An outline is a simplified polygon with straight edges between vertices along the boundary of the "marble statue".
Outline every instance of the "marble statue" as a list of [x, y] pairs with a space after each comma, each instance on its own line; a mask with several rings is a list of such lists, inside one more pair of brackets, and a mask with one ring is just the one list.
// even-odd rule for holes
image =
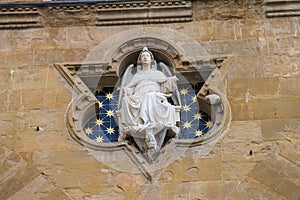
[[[157, 70], [157, 65], [152, 53], [145, 46], [138, 56], [137, 65], [137, 72], [134, 74], [132, 73], [134, 65], [130, 65], [126, 70], [123, 76], [121, 87], [119, 102], [118, 120], [119, 128], [119, 141], [124, 141], [125, 137], [127, 134], [132, 136], [135, 142], [142, 152], [147, 153], [152, 152], [158, 152], [162, 146], [167, 130], [172, 131], [176, 136], [179, 132], [179, 128], [175, 125], [179, 118], [178, 106], [180, 108], [180, 101], [176, 82], [178, 80], [176, 76], [172, 76], [172, 74], [168, 68], [164, 63], [158, 63], [162, 71]], [[172, 98], [172, 101], [177, 105], [173, 105], [168, 102], [168, 98]]]

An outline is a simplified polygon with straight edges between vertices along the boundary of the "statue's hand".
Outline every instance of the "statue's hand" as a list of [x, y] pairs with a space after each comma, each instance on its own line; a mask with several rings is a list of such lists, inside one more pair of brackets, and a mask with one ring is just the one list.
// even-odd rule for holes
[[132, 88], [124, 87], [123, 91], [124, 89], [124, 96], [129, 96], [133, 94], [133, 89]]

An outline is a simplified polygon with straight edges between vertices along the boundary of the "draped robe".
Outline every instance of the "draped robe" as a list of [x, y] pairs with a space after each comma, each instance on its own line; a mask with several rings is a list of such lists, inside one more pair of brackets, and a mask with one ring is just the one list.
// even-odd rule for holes
[[171, 96], [172, 91], [177, 88], [176, 84], [177, 78], [176, 76], [170, 77], [166, 77], [162, 72], [155, 69], [147, 69], [145, 70], [138, 70], [126, 87], [123, 88], [124, 97], [121, 99], [120, 120], [121, 124], [120, 131], [124, 132], [138, 138], [145, 138], [146, 134], [156, 135], [158, 133], [165, 132], [166, 129], [171, 129], [178, 134], [179, 130], [176, 126], [176, 121], [175, 106], [171, 105], [166, 99]]

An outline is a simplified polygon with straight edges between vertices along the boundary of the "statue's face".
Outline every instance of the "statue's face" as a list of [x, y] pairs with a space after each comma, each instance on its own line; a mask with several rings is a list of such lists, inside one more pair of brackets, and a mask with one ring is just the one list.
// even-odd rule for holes
[[141, 55], [141, 60], [142, 64], [149, 64], [150, 66], [151, 62], [151, 56], [149, 52], [143, 52]]

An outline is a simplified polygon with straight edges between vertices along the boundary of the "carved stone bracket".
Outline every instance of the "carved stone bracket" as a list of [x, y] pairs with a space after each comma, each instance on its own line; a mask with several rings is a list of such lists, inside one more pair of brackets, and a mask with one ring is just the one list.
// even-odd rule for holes
[[300, 16], [300, 1], [298, 0], [266, 0], [265, 3], [265, 13], [266, 17], [283, 17]]
[[2, 6], [4, 7], [0, 7], [0, 29], [17, 28], [26, 28], [39, 27], [43, 26], [43, 19], [39, 11], [38, 7], [34, 6], [17, 6], [19, 7], [13, 6]]

